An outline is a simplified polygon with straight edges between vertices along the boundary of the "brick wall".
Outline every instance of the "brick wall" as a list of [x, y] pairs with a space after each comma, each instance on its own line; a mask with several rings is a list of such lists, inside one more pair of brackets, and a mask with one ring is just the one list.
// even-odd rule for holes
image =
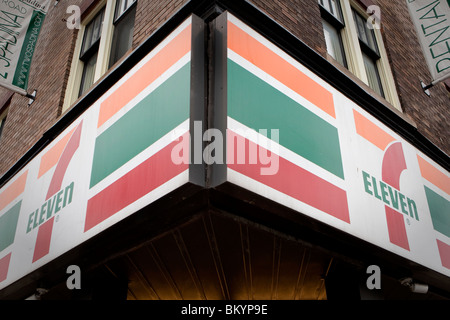
[[[63, 20], [69, 16], [66, 11], [69, 1], [64, 0], [55, 6], [51, 5], [43, 25], [36, 47], [31, 67], [28, 89], [30, 93], [37, 88], [36, 101], [28, 108], [28, 98], [15, 93], [12, 97], [7, 118], [0, 142], [0, 176], [13, 165], [27, 150], [32, 147], [45, 131], [53, 125], [61, 112], [69, 72], [75, 37], [73, 30], [69, 30]], [[11, 93], [7, 89], [0, 88], [0, 98]], [[82, 0], [69, 0], [71, 4], [79, 4]]]
[[[63, 20], [69, 16], [66, 12], [67, 5], [81, 5], [94, 0], [63, 0], [56, 6], [51, 6], [40, 35], [33, 60], [29, 85], [29, 91], [38, 90], [36, 102], [29, 108], [27, 104], [28, 99], [17, 94], [13, 94], [5, 127], [0, 142], [0, 175], [10, 168], [55, 122], [60, 117], [76, 38], [76, 31], [69, 30]], [[433, 94], [430, 98], [423, 94], [420, 85], [420, 80], [426, 82], [430, 80], [413, 26], [408, 15], [405, 1], [377, 0], [370, 1], [382, 7], [382, 32], [402, 105], [405, 114], [417, 124], [418, 130], [448, 154], [450, 154], [449, 135], [450, 99], [443, 83], [430, 90]], [[252, 0], [254, 4], [321, 55], [326, 56], [326, 49], [317, 0]], [[133, 45], [133, 49], [146, 39], [189, 0], [175, 0], [145, 1], [139, 0], [137, 8]], [[0, 88], [0, 101], [10, 93], [5, 89]]]
[[397, 86], [399, 97], [405, 114], [409, 116], [416, 124], [420, 132], [450, 156], [450, 98], [443, 82], [430, 89], [431, 97], [426, 96], [421, 89], [420, 81], [427, 83], [431, 82], [431, 76], [426, 65], [425, 61], [414, 26], [409, 15], [408, 9], [405, 1], [378, 0], [377, 2], [382, 9], [381, 16], [382, 32]]
[[317, 0], [252, 0], [251, 2], [273, 19], [283, 26], [290, 32], [309, 46], [314, 50], [324, 56], [326, 55], [326, 48], [320, 12]]
[[[449, 94], [443, 82], [431, 89], [431, 97], [426, 96], [423, 92], [420, 84], [421, 80], [427, 83], [431, 80], [411, 19], [405, 1], [379, 0], [357, 0], [362, 5], [379, 5], [381, 9], [381, 16], [382, 34], [402, 107], [405, 115], [416, 124], [419, 131], [442, 150], [450, 155], [450, 103]], [[326, 57], [326, 48], [317, 0], [252, 0], [254, 4], [321, 55]]]
[[133, 44], [133, 48], [137, 47], [141, 43], [146, 39], [171, 16], [181, 8], [188, 0], [160, 0], [158, 1], [138, 1], [136, 13], [134, 35]]
[[[30, 93], [37, 88], [36, 101], [28, 108], [28, 99], [15, 93], [11, 100], [6, 123], [0, 141], [0, 176], [6, 172], [20, 157], [40, 139], [43, 133], [53, 125], [61, 115], [62, 108], [76, 39], [77, 31], [68, 29], [64, 20], [70, 16], [66, 12], [68, 5], [79, 5], [83, 11], [96, 5], [97, 0], [62, 0], [55, 6], [51, 6], [45, 20], [36, 48], [31, 69], [28, 89]], [[133, 49], [147, 38], [184, 4], [188, 0], [142, 1], [138, 1], [135, 23], [135, 30], [133, 44]], [[0, 101], [11, 93], [0, 86]]]

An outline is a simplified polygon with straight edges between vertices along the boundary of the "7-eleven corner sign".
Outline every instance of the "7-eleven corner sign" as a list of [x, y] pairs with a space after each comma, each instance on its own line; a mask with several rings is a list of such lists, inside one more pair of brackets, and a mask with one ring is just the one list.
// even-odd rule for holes
[[[415, 150], [407, 154], [405, 148], [407, 144], [395, 138], [358, 111], [353, 110], [354, 121], [357, 135], [365, 141], [365, 149], [372, 150], [371, 155], [378, 163], [378, 168], [373, 169], [362, 170], [362, 177], [365, 193], [372, 198], [371, 203], [376, 204], [377, 202], [384, 205], [385, 223], [390, 243], [402, 249], [413, 257], [425, 259], [434, 252], [438, 254], [442, 266], [450, 270], [450, 245], [448, 240], [450, 236], [450, 203], [448, 199], [450, 192], [450, 177], [433, 164]], [[409, 175], [419, 179], [414, 179], [413, 186], [407, 186], [408, 190], [403, 190], [406, 184], [400, 182]], [[418, 224], [420, 228], [413, 228], [413, 224]]]

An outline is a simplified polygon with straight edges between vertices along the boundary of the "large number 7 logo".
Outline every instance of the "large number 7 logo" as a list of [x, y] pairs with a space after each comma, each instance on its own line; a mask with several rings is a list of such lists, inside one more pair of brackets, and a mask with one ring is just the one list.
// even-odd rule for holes
[[[389, 146], [385, 152], [382, 165], [382, 180], [386, 183], [400, 191], [400, 177], [402, 172], [407, 169], [403, 149], [401, 142], [394, 142]], [[410, 251], [403, 214], [385, 205], [385, 209], [390, 242], [407, 250]]]
[[[400, 191], [400, 177], [403, 171], [407, 169], [403, 148], [401, 142], [396, 141], [396, 139], [375, 124], [367, 118], [353, 109], [356, 131], [359, 135], [379, 148], [384, 154], [382, 164], [382, 180], [389, 185]], [[410, 250], [407, 236], [405, 223], [403, 214], [387, 206], [385, 206], [387, 224], [390, 242], [407, 250]]]
[[[65, 146], [65, 147], [57, 162], [46, 197], [46, 201], [58, 192], [61, 188], [64, 177], [68, 167], [75, 153], [79, 146], [81, 137], [81, 132], [83, 121], [76, 128]], [[51, 218], [39, 227], [33, 258], [33, 263], [49, 253], [52, 231], [53, 229], [54, 217]]]

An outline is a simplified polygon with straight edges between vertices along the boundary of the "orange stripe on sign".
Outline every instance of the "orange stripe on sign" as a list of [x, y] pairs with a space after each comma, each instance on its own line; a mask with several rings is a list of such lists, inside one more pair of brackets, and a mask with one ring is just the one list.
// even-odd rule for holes
[[356, 128], [357, 133], [364, 138], [379, 148], [384, 151], [389, 144], [395, 140], [394, 138], [372, 122], [362, 115], [355, 110], [353, 110], [354, 117]]
[[143, 90], [159, 77], [191, 50], [191, 25], [189, 25], [178, 35], [160, 51], [114, 92], [101, 104], [99, 118], [97, 128], [101, 126], [128, 103]]
[[24, 191], [26, 183], [28, 173], [28, 169], [17, 179], [8, 187], [3, 191], [0, 194], [0, 210], [4, 209], [5, 207], [20, 195]]
[[273, 77], [336, 119], [333, 97], [330, 92], [289, 63], [274, 52], [232, 23], [228, 21], [228, 48]]
[[74, 128], [48, 151], [42, 156], [39, 170], [38, 177], [39, 178], [47, 172], [58, 163], [59, 159], [75, 129], [76, 128]]
[[450, 178], [427, 161], [418, 155], [417, 156], [419, 165], [422, 177], [434, 185], [448, 194], [450, 194]]

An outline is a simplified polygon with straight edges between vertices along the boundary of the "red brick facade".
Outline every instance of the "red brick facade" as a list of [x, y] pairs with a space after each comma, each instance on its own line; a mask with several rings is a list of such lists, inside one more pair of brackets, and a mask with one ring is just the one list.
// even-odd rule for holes
[[[65, 20], [69, 15], [65, 11], [69, 3], [61, 0], [57, 5], [50, 8], [40, 35], [33, 60], [29, 85], [29, 91], [37, 90], [37, 99], [31, 106], [26, 105], [29, 99], [14, 93], [10, 102], [7, 119], [0, 142], [0, 176], [24, 155], [58, 119], [61, 115], [78, 31], [67, 29]], [[405, 117], [412, 121], [420, 132], [446, 153], [450, 155], [450, 144], [448, 140], [450, 133], [450, 103], [449, 94], [443, 82], [437, 85], [431, 90], [431, 98], [425, 95], [420, 86], [420, 81], [429, 82], [430, 78], [406, 5], [405, 1], [374, 0], [370, 2], [381, 6], [382, 34]], [[326, 48], [317, 0], [253, 0], [255, 5], [322, 56], [326, 57]], [[138, 0], [133, 43], [134, 49], [151, 35], [160, 26], [185, 4], [187, 0], [142, 1]], [[93, 0], [72, 0], [69, 5], [78, 5], [86, 7]], [[0, 101], [11, 94], [8, 90], [0, 88]]]
[[[28, 89], [30, 93], [36, 89], [37, 93], [36, 101], [29, 107], [27, 98], [15, 93], [11, 100], [8, 113], [0, 143], [0, 174], [2, 174], [12, 166], [28, 149], [32, 147], [45, 131], [52, 126], [61, 114], [65, 93], [76, 37], [76, 31], [67, 29], [64, 19], [69, 16], [66, 12], [67, 5], [64, 0], [55, 7], [51, 6], [44, 22], [37, 44], [31, 67]], [[9, 95], [10, 91], [0, 88], [0, 96]], [[82, 0], [74, 0], [70, 4], [80, 4]]]
[[420, 85], [420, 81], [427, 83], [431, 82], [431, 78], [425, 62], [413, 24], [410, 19], [406, 2], [401, 1], [377, 0], [381, 8], [390, 8], [382, 11], [382, 29], [384, 40], [403, 110], [406, 115], [414, 121], [419, 131], [448, 154], [450, 154], [450, 143], [448, 139], [450, 132], [449, 120], [450, 116], [450, 97], [444, 83], [440, 83], [431, 89], [431, 98], [424, 94]]

